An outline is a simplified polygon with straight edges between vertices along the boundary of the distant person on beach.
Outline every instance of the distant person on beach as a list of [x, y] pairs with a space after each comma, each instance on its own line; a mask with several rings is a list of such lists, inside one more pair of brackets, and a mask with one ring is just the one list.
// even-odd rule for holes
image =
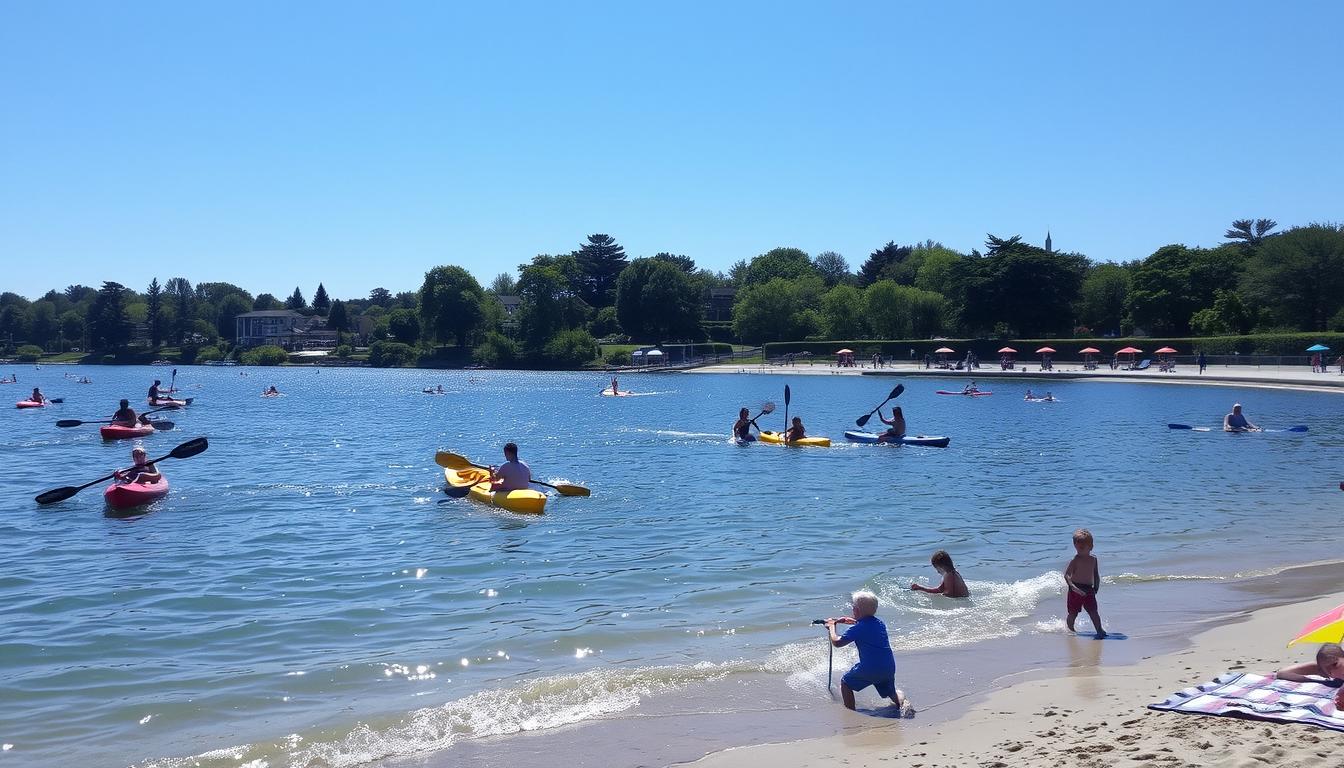
[[[1308, 662], [1287, 667], [1274, 673], [1274, 677], [1281, 680], [1297, 682], [1322, 682], [1320, 678], [1325, 678], [1328, 684], [1344, 681], [1344, 650], [1339, 643], [1325, 643], [1318, 650], [1314, 662]], [[1344, 708], [1344, 686], [1337, 689], [1334, 699], [1337, 708]]]
[[883, 417], [879, 408], [878, 415], [881, 422], [888, 425], [890, 427], [880, 436], [879, 440], [894, 442], [898, 441], [906, 435], [906, 424], [901, 406], [895, 406], [892, 410], [892, 415], [890, 420]]
[[1337, 358], [1336, 363], [1339, 367], [1340, 374], [1344, 376], [1344, 355], [1342, 355]]
[[806, 434], [804, 426], [800, 418], [795, 416], [792, 420], [792, 425], [785, 431], [784, 436], [785, 442], [793, 442], [805, 438]]
[[[859, 661], [844, 675], [840, 686], [844, 705], [851, 710], [855, 709], [855, 692], [872, 685], [880, 696], [890, 699], [898, 708], [903, 707], [903, 692], [895, 688], [895, 661], [885, 624], [875, 616], [879, 604], [876, 595], [864, 589], [852, 594], [852, 617], [828, 618], [824, 622], [833, 647], [841, 647], [853, 643], [858, 651]], [[852, 625], [843, 636], [836, 636], [835, 624]]]
[[1232, 412], [1225, 416], [1223, 428], [1225, 432], [1231, 432], [1260, 431], [1259, 427], [1248, 421], [1242, 412], [1242, 405], [1238, 403], [1233, 406]]
[[738, 420], [733, 424], [732, 433], [735, 439], [740, 441], [749, 442], [757, 440], [751, 432], [751, 428], [756, 426], [750, 418], [750, 414], [749, 409], [744, 407], [740, 409]]
[[154, 483], [161, 479], [162, 475], [153, 463], [148, 462], [147, 453], [143, 447], [137, 447], [132, 450], [133, 467], [125, 470], [118, 470], [114, 475], [115, 479], [122, 483], [142, 483], [149, 484]]
[[950, 598], [970, 598], [969, 589], [964, 580], [953, 564], [952, 558], [945, 550], [938, 550], [931, 556], [931, 564], [943, 579], [940, 585], [934, 588], [925, 587], [917, 583], [911, 583], [910, 590], [934, 594], [940, 594]]
[[503, 448], [503, 452], [506, 459], [505, 463], [496, 467], [491, 467], [491, 491], [510, 491], [527, 489], [531, 481], [530, 467], [518, 459], [518, 448], [515, 443], [509, 442]]
[[1076, 618], [1081, 611], [1085, 610], [1092, 622], [1097, 639], [1107, 637], [1100, 619], [1096, 598], [1101, 582], [1097, 558], [1091, 554], [1094, 543], [1091, 533], [1086, 529], [1077, 529], [1072, 538], [1076, 553], [1064, 570], [1064, 576], [1068, 589], [1066, 626], [1070, 632], [1074, 632]]
[[1197, 361], [1199, 369], [1199, 374], [1203, 374], [1207, 365], [1207, 358], [1204, 352], [1200, 351]]

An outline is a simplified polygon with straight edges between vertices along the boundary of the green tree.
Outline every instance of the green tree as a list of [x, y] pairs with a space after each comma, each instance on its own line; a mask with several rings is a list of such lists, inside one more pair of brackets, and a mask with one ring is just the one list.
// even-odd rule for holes
[[285, 303], [285, 308], [294, 311], [301, 311], [307, 308], [307, 302], [299, 287], [296, 287]]
[[347, 312], [345, 302], [336, 299], [331, 305], [327, 320], [328, 326], [337, 332], [339, 337], [350, 330], [350, 320]]
[[851, 285], [836, 285], [824, 295], [821, 302], [822, 327], [825, 334], [832, 339], [855, 339], [864, 337], [867, 327], [864, 306], [863, 292]]
[[797, 248], [779, 247], [766, 252], [752, 259], [743, 276], [742, 286], [762, 285], [778, 278], [789, 280], [818, 275], [807, 253]]
[[415, 345], [420, 339], [422, 330], [419, 318], [415, 310], [396, 308], [387, 317], [387, 331], [397, 342], [408, 345]]
[[910, 338], [912, 325], [910, 307], [902, 291], [903, 287], [891, 280], [884, 279], [871, 284], [863, 290], [864, 311], [867, 322], [874, 336], [885, 339], [903, 339]]
[[407, 367], [412, 365], [418, 360], [418, 353], [414, 347], [400, 342], [377, 341], [371, 345], [368, 360], [371, 366], [383, 368], [396, 367]]
[[386, 288], [378, 287], [371, 291], [369, 297], [369, 302], [371, 305], [378, 306], [385, 308], [390, 308], [393, 302], [393, 296]]
[[597, 343], [589, 333], [581, 329], [567, 329], [558, 332], [546, 342], [540, 353], [540, 362], [548, 367], [559, 368], [578, 368], [595, 359], [598, 349]]
[[692, 275], [696, 273], [696, 265], [694, 260], [684, 255], [673, 254], [669, 252], [659, 252], [650, 258], [654, 260], [669, 263], [688, 275]]
[[1189, 333], [1191, 319], [1198, 310], [1212, 306], [1217, 291], [1235, 289], [1245, 262], [1239, 247], [1229, 246], [1209, 250], [1178, 245], [1168, 245], [1157, 250], [1134, 269], [1128, 301], [1128, 312], [1135, 327], [1156, 335], [1180, 336]]
[[240, 315], [251, 311], [252, 301], [242, 294], [235, 293], [224, 297], [217, 306], [215, 327], [220, 337], [227, 339], [234, 339], [236, 334], [236, 318]]
[[316, 290], [312, 303], [312, 307], [318, 315], [324, 316], [330, 311], [331, 301], [325, 289], [324, 284], [320, 282]]
[[1333, 316], [1344, 308], [1344, 224], [1312, 224], [1293, 228], [1283, 233], [1264, 239], [1248, 262], [1245, 283], [1247, 292], [1267, 309], [1276, 322], [1304, 330], [1325, 330]]
[[257, 296], [253, 303], [252, 311], [273, 311], [285, 309], [285, 304], [269, 293], [264, 293]]
[[172, 338], [179, 346], [190, 331], [195, 316], [194, 312], [196, 299], [196, 295], [191, 283], [184, 278], [175, 277], [168, 280], [164, 286], [164, 294], [170, 298], [169, 302], [173, 309]]
[[517, 285], [516, 279], [508, 272], [497, 274], [492, 280], [488, 290], [498, 296], [509, 296], [516, 295]]
[[498, 332], [491, 331], [486, 334], [483, 340], [473, 351], [473, 362], [492, 368], [507, 368], [516, 365], [521, 357], [521, 351], [517, 343], [508, 337]]
[[288, 353], [283, 348], [273, 345], [262, 345], [249, 350], [243, 353], [241, 361], [244, 365], [267, 366], [277, 366], [285, 364], [289, 358]]
[[1020, 243], [1016, 237], [1001, 241], [991, 236], [991, 240], [999, 242], [992, 255], [972, 260], [973, 271], [966, 283], [962, 319], [972, 330], [983, 332], [1001, 323], [1026, 338], [1068, 334], [1073, 329], [1073, 310], [1087, 265], [1086, 259], [1080, 255], [1048, 252], [1041, 248]]
[[27, 340], [29, 322], [27, 310], [25, 306], [13, 303], [0, 308], [0, 337], [8, 344], [15, 342]]
[[457, 347], [465, 347], [471, 337], [481, 329], [484, 316], [481, 305], [485, 298], [484, 291], [474, 277], [463, 268], [456, 266], [440, 266], [427, 271], [420, 292], [419, 300], [423, 334], [439, 341], [454, 340]]
[[52, 302], [44, 299], [33, 303], [29, 309], [30, 326], [29, 337], [33, 343], [47, 347], [57, 340], [59, 333], [59, 323], [56, 311], [56, 305]]
[[1131, 271], [1120, 265], [1112, 263], [1101, 263], [1090, 266], [1080, 288], [1077, 315], [1078, 321], [1093, 331], [1119, 334], [1132, 281]]
[[748, 343], [757, 344], [798, 338], [804, 325], [797, 315], [806, 308], [803, 304], [799, 286], [796, 282], [782, 278], [775, 278], [761, 285], [750, 285], [740, 291], [733, 308], [733, 328], [736, 335]]
[[115, 352], [125, 348], [131, 337], [132, 327], [126, 312], [127, 295], [129, 291], [119, 283], [109, 281], [104, 283], [92, 305], [88, 317], [88, 326], [90, 341], [96, 351]]
[[532, 265], [522, 268], [518, 286], [518, 294], [522, 303], [517, 312], [520, 333], [527, 356], [536, 356], [553, 336], [560, 331], [576, 327], [585, 321], [589, 309], [578, 294], [574, 274], [577, 265], [574, 257], [549, 257], [538, 256]]
[[162, 288], [155, 276], [148, 287], [146, 296], [147, 300], [147, 316], [146, 320], [152, 349], [158, 349], [162, 344], [164, 332], [164, 317], [162, 309]]
[[616, 317], [622, 329], [634, 338], [652, 341], [699, 338], [702, 309], [699, 293], [691, 278], [681, 267], [670, 261], [651, 258], [634, 260], [621, 274], [616, 283]]
[[877, 249], [871, 254], [860, 268], [857, 277], [857, 283], [859, 287], [864, 288], [881, 279], [884, 273], [898, 265], [911, 255], [913, 248], [909, 246], [898, 246], [890, 240], [887, 244]]
[[[589, 332], [597, 338], [604, 338], [620, 334], [623, 330], [619, 322], [616, 307], [605, 307], [597, 312], [590, 324]], [[617, 307], [621, 303], [619, 282], [618, 280], [617, 299]], [[622, 273], [623, 277], [629, 269]]]
[[813, 258], [812, 263], [815, 272], [821, 276], [826, 286], [831, 287], [838, 285], [847, 284], [854, 279], [847, 261], [841, 254], [833, 251], [824, 251]]
[[1271, 219], [1242, 220], [1235, 220], [1230, 228], [1224, 233], [1224, 238], [1231, 241], [1238, 242], [1249, 249], [1253, 250], [1261, 244], [1271, 230], [1277, 226], [1277, 222]]
[[583, 284], [581, 296], [590, 306], [597, 308], [611, 306], [614, 302], [614, 292], [617, 278], [628, 263], [624, 250], [609, 234], [592, 234], [574, 255], [583, 274]]
[[914, 288], [949, 296], [955, 293], [955, 286], [958, 276], [958, 268], [967, 258], [953, 250], [939, 246], [924, 250], [913, 281]]
[[84, 316], [74, 309], [70, 309], [61, 314], [59, 321], [60, 336], [71, 345], [82, 345], [86, 326]]

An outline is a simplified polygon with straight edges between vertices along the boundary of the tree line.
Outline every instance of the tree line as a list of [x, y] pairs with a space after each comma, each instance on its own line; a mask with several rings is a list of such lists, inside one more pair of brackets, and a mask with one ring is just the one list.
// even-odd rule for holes
[[[255, 310], [289, 309], [313, 315], [340, 336], [342, 354], [350, 354], [353, 342], [368, 342], [373, 364], [402, 365], [449, 352], [495, 367], [577, 367], [596, 359], [599, 339], [646, 343], [716, 341], [767, 342], [814, 339], [915, 339], [941, 335], [981, 338], [1055, 338], [1121, 335], [1202, 336], [1293, 331], [1344, 330], [1344, 226], [1314, 223], [1281, 231], [1272, 219], [1234, 221], [1217, 247], [1166, 245], [1144, 258], [1121, 263], [1093, 261], [1082, 253], [1053, 251], [1012, 237], [987, 236], [984, 246], [965, 254], [930, 240], [908, 246], [889, 242], [873, 250], [855, 271], [841, 254], [780, 247], [734, 264], [726, 273], [698, 268], [692, 257], [666, 252], [631, 260], [611, 235], [594, 233], [568, 254], [540, 254], [483, 286], [461, 266], [445, 265], [429, 269], [418, 291], [395, 293], [375, 287], [366, 298], [331, 300], [320, 282], [310, 303], [298, 287], [283, 300], [267, 292], [256, 296], [231, 283], [192, 283], [181, 277], [151, 282], [142, 293], [110, 281], [98, 289], [77, 285], [29, 301], [12, 293], [0, 294], [0, 342], [12, 351], [22, 343], [50, 351], [75, 347], [113, 354], [138, 341], [154, 350], [169, 344], [198, 359], [229, 355], [236, 315]], [[735, 288], [730, 321], [706, 322], [705, 311], [715, 288]], [[625, 362], [618, 353], [606, 362]]]

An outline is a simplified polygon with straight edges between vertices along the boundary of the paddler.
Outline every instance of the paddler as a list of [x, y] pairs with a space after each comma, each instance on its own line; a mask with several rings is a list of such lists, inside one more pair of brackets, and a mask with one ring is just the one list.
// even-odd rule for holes
[[785, 442], [794, 442], [802, 439], [806, 437], [804, 426], [800, 418], [795, 416], [792, 420], [792, 425], [785, 431], [784, 436]]
[[971, 383], [965, 386], [963, 390], [963, 394], [974, 394], [979, 392], [976, 382], [972, 381]]
[[47, 398], [41, 393], [39, 388], [35, 387], [30, 396], [30, 401], [38, 403], [45, 403]]
[[119, 404], [120, 408], [111, 416], [111, 424], [115, 426], [134, 427], [138, 421], [146, 424], [150, 421], [145, 415], [137, 416], [136, 412], [131, 408], [127, 399], [122, 399]]
[[1024, 400], [1028, 400], [1028, 401], [1033, 399], [1033, 394], [1031, 390], [1027, 388], [1025, 395]]
[[733, 424], [732, 433], [735, 439], [742, 442], [751, 442], [757, 439], [751, 432], [752, 427], [759, 429], [750, 417], [750, 413], [748, 408], [745, 407], [740, 409], [738, 420]]
[[901, 406], [895, 406], [892, 410], [892, 418], [889, 420], [882, 416], [880, 408], [878, 412], [879, 418], [882, 423], [889, 425], [889, 429], [879, 437], [879, 441], [886, 442], [898, 442], [906, 435], [906, 424]]
[[148, 398], [151, 404], [156, 405], [160, 399], [168, 399], [167, 397], [160, 394], [160, 389], [161, 381], [156, 378], [148, 391]]
[[161, 479], [162, 475], [153, 463], [148, 462], [147, 453], [143, 447], [135, 447], [132, 451], [132, 458], [135, 465], [125, 470], [118, 470], [114, 476], [120, 483], [137, 483], [152, 484]]
[[263, 396], [277, 396], [281, 394], [275, 386], [271, 385], [268, 389], [263, 392]]
[[527, 489], [531, 481], [530, 467], [518, 459], [518, 448], [515, 443], [509, 442], [504, 445], [503, 450], [506, 462], [498, 467], [491, 467], [491, 491], [510, 491]]
[[1231, 412], [1225, 416], [1223, 428], [1225, 432], [1261, 431], [1259, 427], [1248, 421], [1242, 412], [1242, 405], [1239, 403], [1235, 403]]
[[617, 377], [613, 376], [611, 380], [611, 389], [613, 396], [619, 396], [618, 381]]

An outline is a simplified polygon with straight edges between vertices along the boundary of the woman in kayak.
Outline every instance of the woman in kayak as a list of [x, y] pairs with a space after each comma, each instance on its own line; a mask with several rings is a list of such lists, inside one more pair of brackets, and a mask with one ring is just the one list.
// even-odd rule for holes
[[736, 440], [744, 442], [749, 442], [757, 440], [751, 432], [751, 428], [755, 426], [754, 421], [750, 419], [749, 409], [744, 407], [740, 409], [738, 420], [733, 424], [732, 433]]
[[147, 453], [143, 448], [137, 447], [132, 450], [133, 466], [124, 470], [118, 470], [115, 474], [115, 478], [121, 483], [137, 483], [152, 484], [161, 479], [162, 475], [153, 463], [148, 462]]
[[889, 420], [882, 416], [880, 408], [878, 412], [879, 418], [882, 423], [889, 425], [889, 429], [880, 436], [879, 440], [883, 442], [898, 442], [906, 435], [906, 424], [901, 406], [894, 406], [892, 412], [892, 418]]
[[785, 431], [784, 436], [785, 442], [793, 442], [802, 439], [806, 437], [804, 426], [800, 418], [795, 416], [792, 420], [792, 425]]
[[1261, 431], [1259, 427], [1248, 421], [1242, 412], [1242, 405], [1239, 403], [1234, 404], [1232, 412], [1225, 416], [1223, 428], [1225, 432]]

